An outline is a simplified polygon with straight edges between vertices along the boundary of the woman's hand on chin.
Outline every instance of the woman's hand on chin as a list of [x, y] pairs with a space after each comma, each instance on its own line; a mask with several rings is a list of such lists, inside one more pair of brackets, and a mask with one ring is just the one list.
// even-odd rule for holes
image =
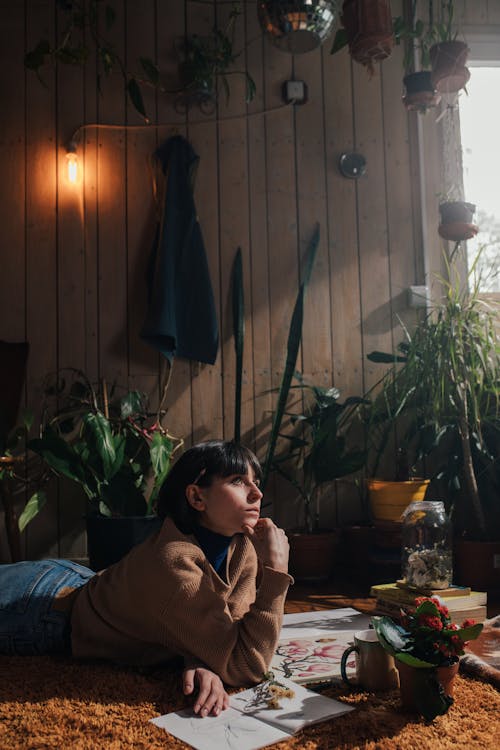
[[289, 544], [288, 539], [283, 529], [277, 527], [270, 518], [260, 518], [253, 528], [248, 524], [243, 525], [243, 530], [253, 544], [255, 548], [257, 555], [262, 564], [284, 573], [288, 573]]

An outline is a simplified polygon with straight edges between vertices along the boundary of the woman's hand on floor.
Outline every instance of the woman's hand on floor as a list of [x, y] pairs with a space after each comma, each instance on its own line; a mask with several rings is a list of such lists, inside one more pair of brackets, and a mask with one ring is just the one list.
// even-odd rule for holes
[[204, 717], [210, 714], [216, 716], [229, 707], [229, 697], [225, 690], [222, 682], [218, 675], [206, 668], [202, 667], [186, 668], [183, 673], [183, 691], [185, 695], [190, 695], [197, 689], [197, 694], [194, 705], [194, 712]]

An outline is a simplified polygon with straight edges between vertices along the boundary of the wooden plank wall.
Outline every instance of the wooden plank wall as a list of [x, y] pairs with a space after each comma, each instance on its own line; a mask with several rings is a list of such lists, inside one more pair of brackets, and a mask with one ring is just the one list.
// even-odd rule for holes
[[[24, 402], [39, 414], [44, 377], [66, 366], [83, 368], [92, 380], [102, 378], [148, 392], [154, 407], [161, 397], [167, 369], [156, 353], [138, 337], [146, 307], [145, 270], [156, 227], [149, 160], [157, 144], [176, 132], [188, 138], [200, 157], [195, 198], [206, 247], [220, 324], [220, 353], [213, 367], [176, 358], [166, 399], [168, 429], [187, 443], [215, 436], [232, 437], [234, 413], [234, 368], [230, 292], [231, 269], [237, 246], [242, 248], [245, 285], [246, 323], [242, 424], [243, 439], [264, 456], [274, 398], [284, 365], [287, 333], [306, 247], [317, 221], [321, 227], [320, 249], [308, 292], [299, 367], [311, 383], [339, 386], [343, 397], [363, 394], [379, 376], [365, 355], [374, 348], [388, 350], [400, 339], [396, 315], [410, 325], [415, 314], [406, 307], [407, 286], [424, 283], [415, 115], [406, 113], [401, 103], [402, 53], [398, 49], [371, 77], [344, 52], [330, 56], [330, 40], [320, 49], [295, 58], [274, 48], [262, 34], [253, 2], [245, 2], [236, 29], [236, 47], [243, 50], [237, 66], [247, 65], [258, 87], [255, 101], [245, 105], [243, 79], [231, 77], [231, 97], [207, 116], [195, 107], [179, 114], [171, 96], [146, 93], [146, 104], [156, 127], [138, 128], [142, 121], [127, 101], [116, 77], [103, 77], [98, 94], [96, 60], [91, 58], [84, 69], [61, 66], [43, 70], [44, 86], [23, 65], [23, 55], [42, 37], [53, 43], [63, 25], [63, 13], [50, 0], [26, 0], [25, 4], [1, 1], [1, 107], [0, 156], [3, 189], [1, 212], [0, 339], [30, 342]], [[215, 23], [223, 26], [230, 10], [228, 3], [185, 0], [112, 0], [118, 15], [110, 39], [132, 70], [141, 54], [156, 60], [170, 89], [177, 84], [176, 41], [186, 33], [207, 34]], [[49, 504], [22, 537], [27, 558], [49, 555], [85, 557], [84, 503], [71, 487], [52, 487]], [[360, 516], [359, 502], [351, 487], [341, 485], [336, 498], [323, 509], [323, 523], [344, 523]], [[76, 187], [65, 182], [65, 147], [74, 130], [91, 122], [118, 126], [82, 129], [79, 154], [84, 176]], [[337, 165], [341, 152], [359, 150], [367, 159], [367, 175], [358, 181], [342, 178]], [[291, 77], [306, 81], [310, 100], [302, 107], [283, 106], [281, 84]], [[294, 523], [289, 488], [275, 486], [274, 516], [283, 524]], [[486, 24], [489, 12], [498, 14], [498, 2], [473, 2], [475, 23]], [[437, 152], [437, 128], [430, 117], [423, 126], [428, 153]], [[3, 534], [0, 559], [9, 559]], [[429, 195], [435, 176], [431, 168], [427, 174]], [[401, 1], [392, 3], [394, 15], [401, 11]]]

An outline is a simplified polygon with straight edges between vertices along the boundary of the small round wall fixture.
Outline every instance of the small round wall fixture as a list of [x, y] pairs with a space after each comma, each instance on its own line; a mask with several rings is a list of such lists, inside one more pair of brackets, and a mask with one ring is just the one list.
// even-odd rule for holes
[[259, 0], [257, 5], [259, 22], [264, 31], [272, 43], [281, 50], [294, 54], [302, 54], [313, 50], [321, 45], [331, 33], [337, 16], [337, 0]]
[[347, 152], [340, 155], [339, 162], [339, 168], [342, 175], [347, 178], [356, 179], [366, 174], [366, 159], [362, 154], [355, 152]]

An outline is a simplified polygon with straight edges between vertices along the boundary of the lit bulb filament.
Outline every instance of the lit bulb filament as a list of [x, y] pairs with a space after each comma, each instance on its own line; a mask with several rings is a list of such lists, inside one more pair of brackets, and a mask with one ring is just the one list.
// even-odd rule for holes
[[77, 154], [74, 152], [68, 152], [67, 155], [68, 179], [71, 184], [75, 184], [77, 182], [78, 174], [78, 163]]

